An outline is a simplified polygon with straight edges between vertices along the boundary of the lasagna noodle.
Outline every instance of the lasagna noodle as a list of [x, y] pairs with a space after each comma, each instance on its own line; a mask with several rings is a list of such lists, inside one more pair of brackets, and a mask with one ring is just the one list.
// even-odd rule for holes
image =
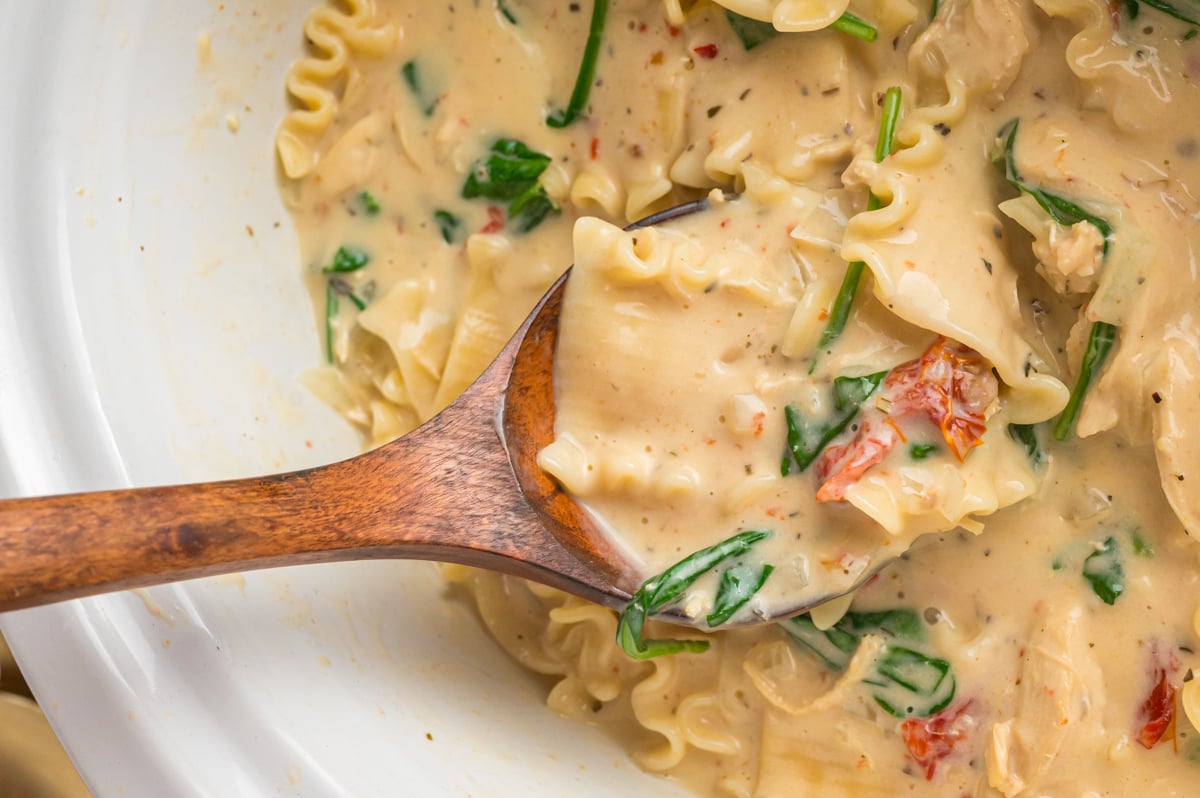
[[344, 0], [345, 9], [326, 6], [313, 10], [305, 20], [304, 33], [314, 53], [292, 64], [286, 79], [287, 91], [298, 107], [287, 114], [277, 133], [276, 148], [285, 175], [293, 180], [303, 177], [316, 165], [319, 154], [316, 143], [333, 122], [342, 97], [353, 92], [361, 74], [354, 62], [357, 55], [376, 59], [390, 52], [396, 41], [396, 28], [389, 24], [377, 24], [373, 0]]

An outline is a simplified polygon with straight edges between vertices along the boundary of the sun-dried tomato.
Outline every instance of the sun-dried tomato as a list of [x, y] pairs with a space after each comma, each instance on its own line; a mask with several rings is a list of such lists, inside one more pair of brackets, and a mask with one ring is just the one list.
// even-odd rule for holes
[[859, 480], [866, 471], [883, 460], [886, 455], [898, 442], [899, 436], [894, 427], [885, 423], [874, 424], [864, 423], [851, 443], [843, 445], [831, 445], [822, 452], [816, 463], [818, 481], [821, 485], [816, 496], [817, 501], [844, 501], [846, 489]]
[[921, 357], [892, 369], [884, 383], [883, 393], [891, 402], [890, 414], [895, 418], [918, 414], [923, 415], [939, 427], [945, 440], [958, 459], [962, 460], [970, 449], [982, 443], [982, 436], [986, 431], [984, 412], [997, 396], [998, 383], [983, 357], [968, 347], [939, 338]]
[[1154, 686], [1141, 706], [1141, 717], [1146, 720], [1136, 736], [1137, 741], [1147, 749], [1152, 748], [1161, 741], [1174, 720], [1176, 687], [1171, 683], [1166, 669], [1160, 666], [1155, 671], [1156, 677]]
[[914, 718], [906, 720], [902, 725], [902, 735], [910, 754], [923, 769], [927, 780], [932, 780], [940, 763], [969, 740], [970, 735], [976, 724], [970, 713], [972, 700], [967, 700], [956, 707], [952, 706], [926, 718]]

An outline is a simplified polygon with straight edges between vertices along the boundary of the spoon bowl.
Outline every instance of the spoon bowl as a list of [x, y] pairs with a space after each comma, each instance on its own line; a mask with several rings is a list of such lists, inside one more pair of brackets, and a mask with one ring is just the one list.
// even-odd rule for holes
[[[462, 395], [431, 420], [401, 438], [353, 458], [313, 469], [248, 479], [0, 500], [0, 612], [103, 593], [247, 570], [308, 563], [387, 558], [453, 562], [494, 570], [538, 581], [611, 607], [622, 607], [648, 576], [628, 561], [585, 510], [537, 465], [537, 453], [554, 439], [555, 400], [553, 375], [558, 323], [569, 270], [558, 279], [490, 366]], [[645, 218], [631, 228], [661, 224], [708, 208], [702, 199]], [[807, 597], [803, 603], [744, 620], [753, 623], [791, 616], [835, 596]], [[668, 609], [661, 618], [697, 626], [701, 621]]]

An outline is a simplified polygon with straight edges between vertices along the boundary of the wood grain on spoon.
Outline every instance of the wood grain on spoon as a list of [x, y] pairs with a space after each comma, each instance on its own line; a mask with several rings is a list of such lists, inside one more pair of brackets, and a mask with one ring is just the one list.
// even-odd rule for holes
[[0, 612], [101, 593], [197, 577], [294, 564], [378, 558], [425, 559], [474, 565], [534, 579], [614, 607], [626, 601], [640, 579], [595, 527], [588, 515], [536, 466], [536, 453], [553, 438], [554, 402], [552, 366], [565, 274], [479, 380], [439, 415], [411, 433], [374, 451], [331, 465], [293, 473], [242, 480], [0, 501]]

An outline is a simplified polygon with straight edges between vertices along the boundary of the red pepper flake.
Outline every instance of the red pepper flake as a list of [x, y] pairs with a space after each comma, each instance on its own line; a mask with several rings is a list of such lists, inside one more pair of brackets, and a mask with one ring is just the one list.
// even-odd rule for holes
[[502, 209], [496, 206], [488, 206], [488, 223], [479, 232], [487, 234], [498, 232], [503, 229], [505, 222], [505, 215]]
[[718, 55], [719, 49], [716, 43], [709, 43], [692, 48], [694, 52], [701, 57], [707, 59], [713, 59]]
[[597, 160], [598, 156], [599, 139], [596, 137], [592, 137], [590, 144], [590, 160]]
[[765, 429], [766, 414], [765, 411], [758, 411], [752, 418], [753, 435], [757, 438], [761, 437], [764, 433]]
[[932, 781], [939, 764], [954, 752], [956, 748], [967, 741], [976, 723], [969, 713], [973, 700], [968, 700], [956, 708], [949, 707], [927, 718], [906, 720], [902, 725], [902, 735], [910, 754], [924, 770], [927, 780]]
[[667, 30], [669, 34], [672, 38], [676, 37], [681, 33], [681, 28], [673, 25], [669, 22], [665, 22]]
[[641, 22], [638, 24], [637, 31], [640, 32], [645, 32], [648, 27], [645, 22]]
[[1175, 701], [1176, 689], [1169, 679], [1167, 670], [1160, 666], [1155, 671], [1156, 679], [1154, 687], [1143, 703], [1140, 717], [1147, 719], [1135, 738], [1144, 748], [1150, 749], [1160, 742], [1170, 728], [1172, 732], [1175, 716]]

